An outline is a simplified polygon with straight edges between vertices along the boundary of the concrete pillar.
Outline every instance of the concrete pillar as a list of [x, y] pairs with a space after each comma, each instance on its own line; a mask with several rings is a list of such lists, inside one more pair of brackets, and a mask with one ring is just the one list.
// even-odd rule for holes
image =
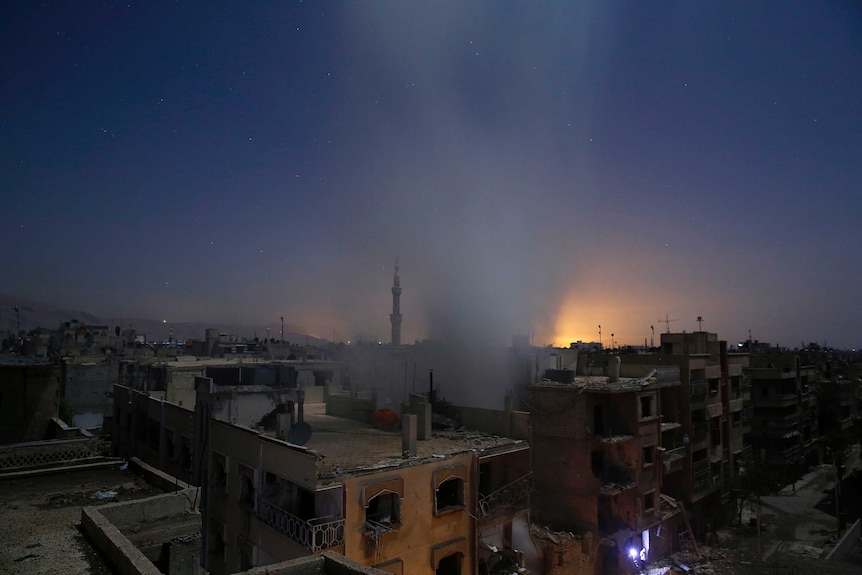
[[417, 435], [419, 440], [429, 440], [432, 436], [432, 413], [431, 404], [427, 403], [423, 403], [416, 406], [418, 417], [418, 431]]
[[417, 416], [413, 414], [404, 414], [402, 417], [402, 457], [407, 458], [417, 456]]

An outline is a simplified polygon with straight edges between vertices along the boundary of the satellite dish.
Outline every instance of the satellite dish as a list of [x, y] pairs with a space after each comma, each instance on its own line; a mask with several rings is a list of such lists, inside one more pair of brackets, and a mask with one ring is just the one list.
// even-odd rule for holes
[[287, 435], [287, 441], [290, 443], [301, 446], [306, 444], [309, 440], [311, 438], [312, 430], [310, 426], [307, 422], [302, 421], [291, 426]]

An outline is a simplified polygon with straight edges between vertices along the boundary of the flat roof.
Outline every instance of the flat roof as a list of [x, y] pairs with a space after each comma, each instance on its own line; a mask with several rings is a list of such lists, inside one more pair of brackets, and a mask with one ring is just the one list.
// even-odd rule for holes
[[[311, 438], [303, 447], [321, 456], [318, 479], [325, 483], [347, 475], [377, 472], [390, 468], [397, 468], [410, 466], [467, 453], [493, 455], [530, 448], [527, 441], [503, 437], [475, 431], [459, 431], [435, 430], [429, 440], [417, 440], [417, 456], [406, 459], [402, 457], [402, 431], [384, 431], [362, 422], [325, 414], [325, 403], [305, 403], [304, 408], [304, 419], [312, 428]], [[265, 432], [266, 436], [274, 436], [274, 432]]]
[[667, 387], [680, 386], [679, 381], [660, 381], [658, 377], [654, 376], [647, 378], [620, 378], [616, 381], [612, 381], [606, 376], [575, 376], [573, 383], [562, 383], [544, 379], [532, 385], [535, 387], [561, 389], [584, 390], [592, 392], [600, 392], [613, 393], [652, 390]]

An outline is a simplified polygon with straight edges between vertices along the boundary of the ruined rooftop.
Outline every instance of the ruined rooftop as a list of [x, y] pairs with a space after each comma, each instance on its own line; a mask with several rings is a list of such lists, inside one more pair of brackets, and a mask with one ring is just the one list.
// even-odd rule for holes
[[[415, 457], [402, 458], [402, 431], [387, 431], [375, 428], [369, 424], [325, 414], [325, 404], [304, 404], [304, 421], [310, 425], [312, 430], [311, 438], [303, 448], [319, 457], [318, 480], [324, 483], [334, 482], [344, 476], [378, 471], [383, 469], [410, 466], [467, 453], [491, 454], [528, 449], [528, 442], [480, 432], [460, 430], [435, 431], [430, 439], [417, 441], [417, 453]], [[274, 432], [265, 432], [269, 436], [274, 436]]]

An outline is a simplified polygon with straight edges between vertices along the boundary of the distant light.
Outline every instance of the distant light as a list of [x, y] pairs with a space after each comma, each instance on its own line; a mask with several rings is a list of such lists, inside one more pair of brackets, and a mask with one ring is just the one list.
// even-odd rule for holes
[[634, 548], [630, 548], [629, 551], [629, 555], [631, 558], [632, 559], [636, 559], [638, 555], [637, 550]]

